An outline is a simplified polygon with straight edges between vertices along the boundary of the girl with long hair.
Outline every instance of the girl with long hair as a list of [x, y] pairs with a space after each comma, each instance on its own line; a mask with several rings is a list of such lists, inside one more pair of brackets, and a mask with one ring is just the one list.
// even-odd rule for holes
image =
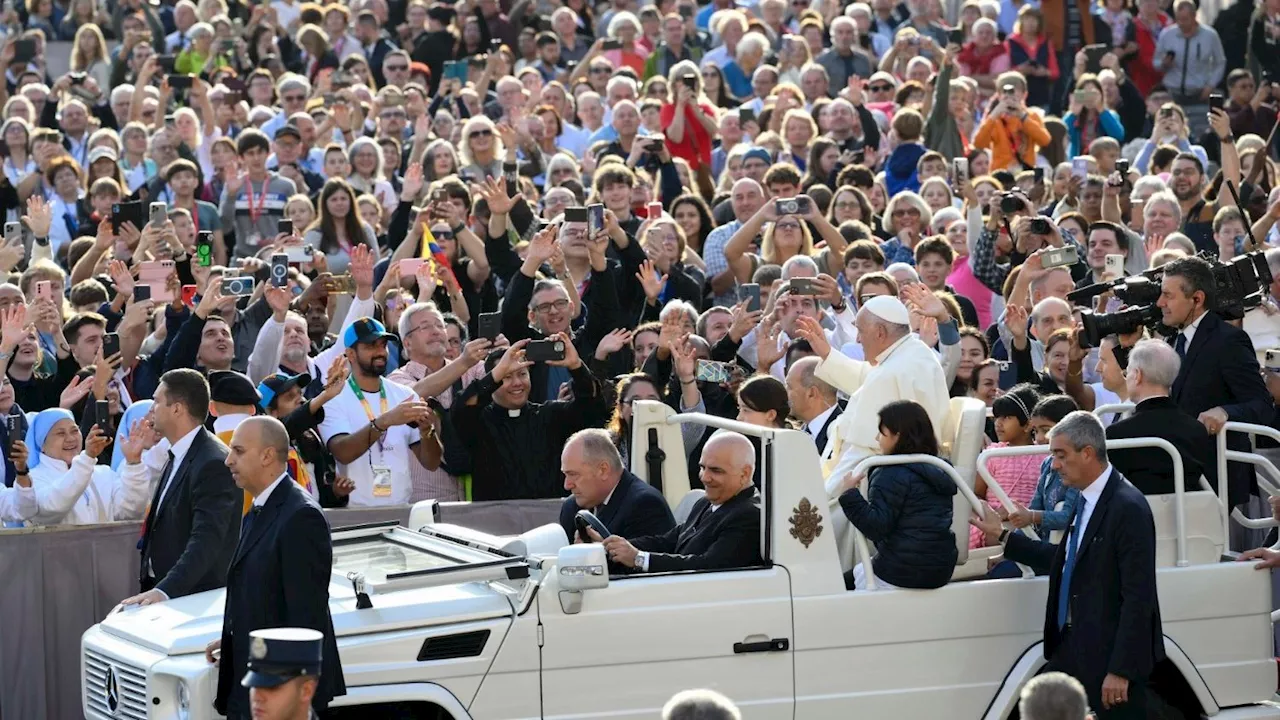
[[102, 31], [96, 24], [89, 23], [80, 26], [75, 33], [71, 55], [70, 70], [78, 72], [82, 72], [94, 79], [103, 94], [110, 90], [110, 64]]
[[346, 271], [350, 261], [350, 252], [356, 244], [363, 243], [371, 247], [376, 258], [379, 249], [374, 228], [360, 221], [356, 204], [357, 193], [348, 182], [341, 178], [330, 178], [321, 189], [316, 220], [306, 230], [302, 240], [325, 254], [330, 272], [339, 273]]

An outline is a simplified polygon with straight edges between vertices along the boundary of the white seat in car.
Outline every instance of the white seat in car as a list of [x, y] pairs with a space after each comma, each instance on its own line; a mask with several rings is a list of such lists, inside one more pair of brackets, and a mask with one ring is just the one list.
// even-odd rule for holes
[[676, 524], [681, 526], [687, 520], [695, 504], [706, 495], [705, 490], [699, 488], [690, 490], [682, 499], [673, 512]]
[[[1225, 547], [1219, 501], [1216, 494], [1209, 491], [1184, 492], [1187, 547], [1187, 559], [1191, 565], [1218, 563]], [[1174, 494], [1145, 496], [1152, 509], [1156, 532], [1156, 557], [1157, 567], [1168, 567], [1176, 565], [1177, 532]]]
[[[950, 412], [944, 427], [944, 440], [948, 446], [950, 462], [970, 489], [974, 487], [977, 474], [977, 459], [983, 448], [985, 438], [986, 408], [984, 403], [974, 398], [958, 397], [950, 400]], [[963, 495], [958, 492], [953, 501], [953, 528], [958, 552], [957, 567], [952, 580], [984, 576], [987, 571], [987, 559], [994, 554], [985, 548], [973, 551], [968, 548], [971, 507]]]

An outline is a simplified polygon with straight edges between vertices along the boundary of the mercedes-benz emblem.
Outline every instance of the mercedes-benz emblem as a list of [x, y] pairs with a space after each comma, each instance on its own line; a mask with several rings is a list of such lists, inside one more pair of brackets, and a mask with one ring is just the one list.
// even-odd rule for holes
[[109, 709], [114, 716], [117, 713], [120, 706], [120, 691], [117, 677], [113, 666], [108, 666], [105, 679], [106, 700]]

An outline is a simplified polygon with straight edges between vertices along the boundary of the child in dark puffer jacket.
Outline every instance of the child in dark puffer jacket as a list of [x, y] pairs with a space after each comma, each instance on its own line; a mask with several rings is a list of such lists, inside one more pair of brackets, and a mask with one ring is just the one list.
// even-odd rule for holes
[[[851, 523], [877, 546], [872, 568], [881, 588], [887, 585], [901, 588], [932, 589], [946, 585], [954, 572], [958, 551], [952, 527], [955, 484], [945, 472], [924, 462], [878, 467], [871, 471], [868, 498], [864, 498], [857, 486], [860, 478], [846, 480], [848, 489], [839, 496], [840, 505]], [[879, 440], [881, 452], [886, 455], [919, 454], [938, 456], [938, 444], [929, 416], [921, 405], [910, 401], [897, 401], [886, 405], [879, 411]], [[848, 587], [864, 586], [865, 570], [860, 563], [845, 580]]]

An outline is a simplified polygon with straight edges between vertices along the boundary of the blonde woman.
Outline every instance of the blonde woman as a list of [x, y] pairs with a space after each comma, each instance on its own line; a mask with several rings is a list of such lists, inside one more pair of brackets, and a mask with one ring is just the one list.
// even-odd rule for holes
[[954, 198], [951, 190], [945, 178], [936, 176], [927, 179], [921, 184], [920, 195], [929, 207], [931, 211], [935, 213], [946, 208], [954, 208]]
[[437, 138], [427, 145], [422, 158], [424, 184], [429, 184], [449, 176], [457, 174], [461, 166], [456, 147], [447, 139]]
[[783, 140], [784, 151], [790, 154], [790, 160], [802, 173], [805, 171], [811, 143], [818, 134], [818, 128], [811, 114], [801, 108], [788, 110], [782, 120], [782, 130], [780, 134]]
[[221, 131], [216, 124], [211, 123], [206, 127], [202, 127], [202, 122], [194, 110], [188, 107], [182, 107], [175, 112], [175, 128], [181, 141], [197, 155], [204, 182], [208, 182], [213, 177], [214, 165], [210, 153], [213, 141], [221, 136]]
[[501, 176], [502, 159], [506, 152], [503, 141], [499, 135], [493, 121], [483, 115], [472, 116], [464, 125], [462, 133], [461, 155], [464, 166], [459, 174], [477, 179]]
[[297, 232], [310, 227], [317, 217], [314, 204], [306, 194], [298, 193], [288, 199], [284, 208], [285, 217], [293, 221], [293, 225]]
[[[797, 197], [807, 200], [809, 208], [806, 213], [778, 215], [775, 203], [771, 201], [765, 202], [755, 214], [736, 231], [724, 249], [725, 258], [739, 282], [749, 282], [756, 268], [763, 264], [782, 265], [795, 256], [812, 257], [821, 270], [829, 272], [842, 266], [841, 258], [847, 245], [839, 230], [830, 223], [809, 196], [801, 195]], [[828, 247], [819, 253], [814, 250], [814, 240], [809, 228], [811, 223]], [[748, 248], [757, 236], [762, 236], [760, 257], [746, 254]]]
[[110, 88], [110, 65], [107, 54], [105, 40], [101, 29], [95, 24], [84, 24], [76, 32], [71, 54], [70, 70], [78, 72], [83, 72], [97, 83], [100, 93], [106, 93]]
[[701, 76], [696, 65], [689, 61], [682, 61], [673, 66], [668, 75], [669, 98], [660, 111], [661, 123], [664, 128], [668, 149], [673, 157], [684, 158], [696, 174], [706, 168], [706, 180], [709, 189], [712, 140], [717, 135], [717, 110], [704, 95]]
[[808, 43], [800, 36], [787, 34], [783, 36], [778, 54], [778, 83], [790, 83], [798, 86], [801, 82], [802, 68], [811, 61], [813, 57]]
[[894, 237], [882, 245], [881, 249], [885, 256], [885, 267], [895, 262], [905, 262], [914, 266], [914, 253], [915, 247], [931, 224], [932, 212], [929, 206], [920, 195], [911, 191], [901, 191], [888, 200], [884, 212], [883, 223], [885, 231]]

